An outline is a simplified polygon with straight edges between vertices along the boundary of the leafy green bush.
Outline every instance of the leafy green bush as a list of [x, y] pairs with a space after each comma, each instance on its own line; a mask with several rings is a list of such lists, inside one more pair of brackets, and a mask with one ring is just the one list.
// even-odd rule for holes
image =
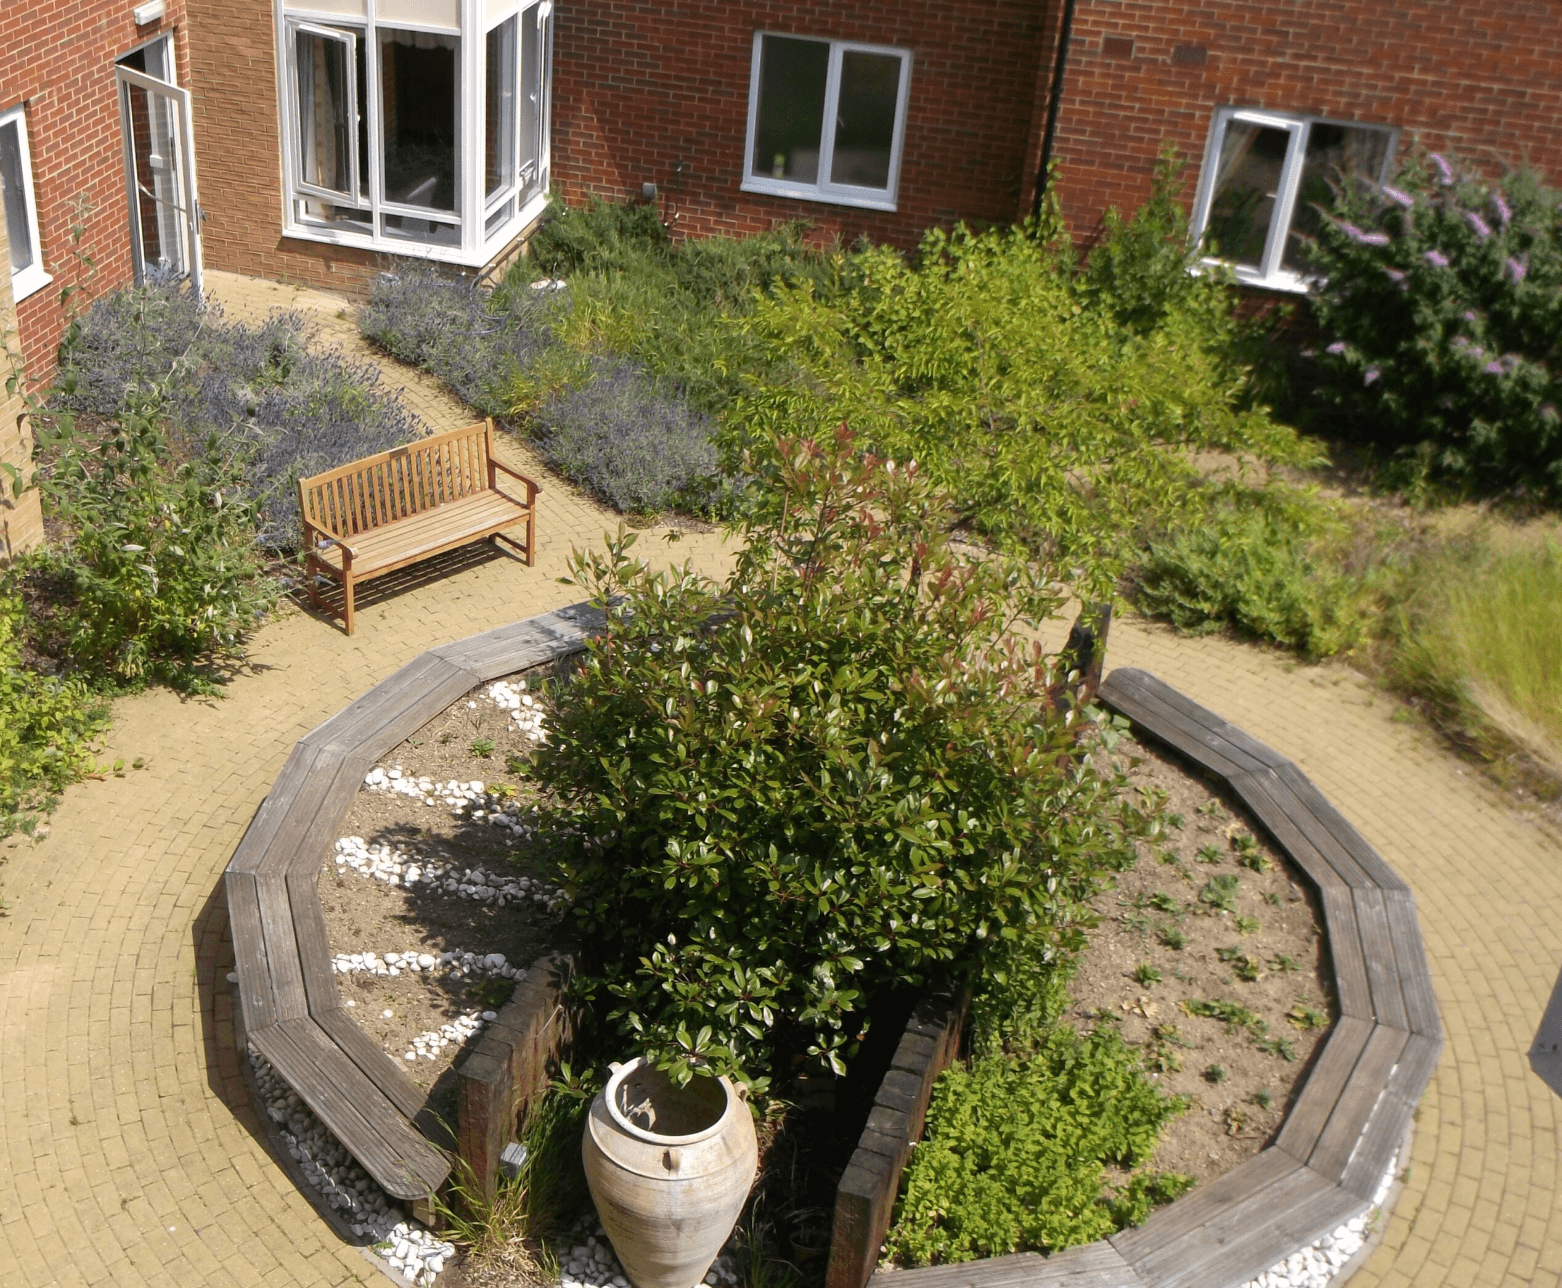
[[204, 687], [196, 665], [234, 652], [240, 634], [252, 627], [274, 599], [274, 587], [262, 576], [254, 506], [245, 500], [243, 472], [215, 433], [177, 453], [166, 432], [166, 402], [160, 389], [131, 389], [118, 419], [94, 442], [78, 432], [74, 417], [35, 418], [34, 425], [46, 463], [35, 476], [47, 511], [69, 525], [69, 542], [29, 554], [23, 567], [42, 575], [58, 592], [49, 616], [35, 627], [47, 649], [98, 685], [136, 683], [155, 678], [183, 687]]
[[1485, 494], [1521, 487], [1554, 503], [1562, 494], [1562, 372], [1555, 342], [1562, 333], [1562, 211], [1558, 195], [1523, 170], [1490, 183], [1432, 153], [1413, 157], [1390, 184], [1376, 189], [1342, 187], [1311, 251], [1311, 267], [1326, 279], [1313, 298], [1318, 320], [1332, 340], [1321, 355], [1328, 397], [1354, 413], [1365, 431], [1401, 454], [1402, 468], [1463, 491]]
[[686, 569], [654, 575], [630, 559], [623, 537], [602, 554], [576, 555], [573, 578], [609, 609], [609, 623], [560, 701], [536, 770], [561, 801], [555, 830], [570, 854], [568, 880], [588, 961], [581, 989], [620, 1034], [683, 1077], [699, 1062], [754, 1078], [798, 1055], [841, 1071], [883, 992], [920, 984], [978, 943], [1061, 917], [1105, 868], [1128, 860], [1133, 823], [1107, 778], [1069, 756], [1072, 734], [1039, 700], [1052, 672], [1039, 650], [1014, 645], [1010, 627], [1042, 621], [1062, 600], [1042, 567], [954, 551], [944, 503], [921, 469], [858, 455], [846, 431], [817, 444], [777, 440], [744, 463], [759, 485], [735, 571], [720, 587]]
[[1105, 1185], [1105, 1166], [1140, 1170], [1154, 1152], [1162, 1126], [1187, 1106], [1150, 1083], [1130, 1048], [1108, 1027], [1080, 1035], [1064, 1019], [1072, 960], [1044, 936], [1025, 936], [988, 954], [972, 1011], [972, 1054], [969, 1065], [953, 1065], [936, 1082], [924, 1134], [906, 1172], [888, 1245], [889, 1255], [912, 1264], [964, 1261], [1027, 1249], [1052, 1251], [1101, 1238], [1144, 1219], [1152, 1205], [1175, 1198], [1192, 1184], [1184, 1175], [1138, 1170], [1117, 1188]]
[[0, 587], [0, 837], [18, 830], [31, 831], [39, 814], [49, 810], [57, 793], [92, 768], [91, 743], [107, 728], [108, 705], [90, 692], [83, 681], [43, 675], [23, 665], [21, 646], [23, 607], [12, 586]]
[[1149, 537], [1131, 572], [1135, 602], [1143, 611], [1167, 619], [1181, 630], [1202, 634], [1228, 626], [1245, 635], [1289, 647], [1312, 659], [1330, 656], [1361, 642], [1371, 623], [1377, 603], [1369, 579], [1346, 570], [1342, 554], [1352, 535], [1349, 521], [1309, 495], [1278, 484], [1258, 491], [1233, 487], [1210, 489], [1211, 505], [1190, 507], [1190, 517]]
[[[784, 428], [815, 436], [844, 421], [878, 452], [920, 462], [952, 494], [962, 517], [992, 539], [1050, 553], [1081, 572], [1083, 590], [1111, 582], [1127, 550], [1126, 537], [1151, 518], [1183, 509], [1198, 477], [1187, 449], [1215, 447], [1293, 464], [1316, 459], [1316, 450], [1251, 406], [1248, 371], [1232, 359], [1228, 341], [1233, 333], [1226, 287], [1209, 277], [1147, 299], [1128, 293], [1132, 275], [1100, 269], [1096, 277], [1076, 280], [1069, 252], [1019, 230], [977, 232], [929, 232], [914, 265], [888, 247], [856, 251], [837, 291], [780, 286], [735, 325], [758, 342], [763, 361], [728, 413], [723, 438], [731, 460], [747, 441]], [[1158, 321], [1143, 335], [1119, 321], [1119, 316]]]

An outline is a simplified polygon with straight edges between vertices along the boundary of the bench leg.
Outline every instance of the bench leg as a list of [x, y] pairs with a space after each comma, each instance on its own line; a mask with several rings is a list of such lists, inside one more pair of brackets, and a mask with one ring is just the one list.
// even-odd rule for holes
[[354, 629], [354, 580], [350, 577], [343, 577], [345, 612], [345, 630], [347, 635], [352, 636]]
[[535, 567], [535, 508], [534, 505], [528, 512], [526, 523], [526, 565]]

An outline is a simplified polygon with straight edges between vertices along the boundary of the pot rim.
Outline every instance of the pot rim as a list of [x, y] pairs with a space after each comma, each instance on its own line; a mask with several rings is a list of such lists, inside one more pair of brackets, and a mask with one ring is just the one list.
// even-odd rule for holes
[[726, 1076], [718, 1076], [716, 1080], [726, 1098], [725, 1108], [715, 1123], [699, 1132], [680, 1136], [663, 1135], [637, 1126], [623, 1116], [616, 1104], [616, 1091], [625, 1078], [646, 1064], [644, 1057], [636, 1057], [616, 1067], [602, 1091], [604, 1107], [616, 1126], [634, 1137], [653, 1144], [671, 1147], [695, 1144], [715, 1136], [727, 1126], [740, 1102]]

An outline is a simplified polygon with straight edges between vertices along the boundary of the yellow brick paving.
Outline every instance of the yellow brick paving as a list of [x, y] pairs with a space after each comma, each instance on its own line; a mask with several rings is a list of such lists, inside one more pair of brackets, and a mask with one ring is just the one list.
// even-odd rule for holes
[[[368, 1283], [377, 1277], [356, 1249], [337, 1240], [266, 1151], [234, 1050], [221, 870], [296, 738], [423, 649], [578, 599], [557, 581], [571, 546], [594, 541], [617, 521], [568, 487], [551, 480], [540, 513], [541, 555], [535, 569], [501, 556], [364, 606], [354, 637], [287, 606], [255, 634], [249, 665], [222, 700], [184, 699], [160, 690], [118, 702], [107, 759], [145, 757], [146, 768], [71, 789], [42, 843], [9, 842], [0, 876], [11, 914], [0, 922], [0, 1285], [296, 1285]], [[1393, 719], [1393, 704], [1343, 667], [1296, 668], [1280, 657], [1220, 640], [1186, 640], [1129, 618], [1114, 626], [1109, 665], [1142, 665], [1293, 757], [1414, 886], [1449, 1042], [1419, 1115], [1409, 1182], [1378, 1251], [1353, 1282], [1361, 1286], [1555, 1285], [1562, 1276], [1558, 1099], [1528, 1069], [1524, 1055], [1562, 959], [1562, 848], [1414, 728]], [[229, 318], [254, 317], [276, 306], [299, 307], [319, 320], [327, 340], [359, 352], [340, 299], [212, 273]], [[467, 413], [426, 379], [388, 363], [389, 380], [436, 429], [462, 423]], [[713, 534], [695, 534], [664, 550], [646, 533], [651, 551], [719, 575], [731, 556]]]

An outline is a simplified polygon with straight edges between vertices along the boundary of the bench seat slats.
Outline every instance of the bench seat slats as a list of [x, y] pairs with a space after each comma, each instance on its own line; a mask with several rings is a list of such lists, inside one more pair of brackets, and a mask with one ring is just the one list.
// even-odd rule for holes
[[1377, 888], [1353, 890], [1352, 896], [1376, 1017], [1380, 1023], [1408, 1031], [1409, 1025], [1384, 899], [1384, 891]]
[[1375, 1026], [1370, 1020], [1352, 1016], [1342, 1016], [1335, 1023], [1297, 1098], [1290, 1108], [1275, 1141], [1277, 1146], [1303, 1163], [1309, 1158], [1355, 1068]]
[[1337, 997], [1341, 1014], [1377, 1021], [1380, 1017], [1376, 1013], [1365, 956], [1362, 947], [1351, 890], [1324, 889], [1320, 893], [1327, 933], [1329, 953], [1333, 964]]
[[223, 876], [236, 969], [238, 975], [243, 1024], [246, 1031], [250, 1032], [273, 1025], [277, 1019], [272, 999], [264, 936], [254, 874], [230, 868]]
[[338, 750], [351, 757], [365, 772], [377, 759], [481, 681], [481, 676], [431, 653], [422, 654], [315, 729], [303, 740], [320, 748]]
[[317, 872], [292, 872], [285, 877], [300, 965], [309, 1013], [318, 1015], [321, 1011], [338, 1008], [341, 1004], [332, 967], [328, 933], [317, 891]]
[[1110, 1237], [1109, 1241], [1145, 1278], [1144, 1265], [1238, 1204], [1244, 1199], [1303, 1169], [1304, 1164], [1272, 1146], [1208, 1184], [1197, 1187], [1173, 1205], [1154, 1211], [1142, 1225], [1125, 1229]]
[[1417, 1105], [1433, 1073], [1442, 1048], [1441, 1040], [1413, 1033], [1408, 1038], [1365, 1130], [1340, 1177], [1340, 1186], [1366, 1200], [1373, 1197], [1390, 1162], [1404, 1137]]
[[287, 824], [302, 794], [308, 793], [315, 783], [314, 770], [320, 748], [299, 743], [292, 751], [269, 791], [257, 810], [227, 866], [234, 871], [256, 871], [265, 860], [271, 843], [280, 828]]
[[[352, 572], [356, 578], [396, 569], [525, 521], [528, 507], [494, 491], [463, 498], [384, 526], [363, 531], [346, 539], [353, 549]], [[344, 564], [342, 547], [334, 544], [314, 552], [314, 557], [339, 572]]]
[[274, 1022], [308, 1016], [308, 1001], [285, 876], [281, 873], [259, 873], [254, 877], [265, 944], [267, 965], [271, 986]]
[[1379, 1024], [1375, 1027], [1308, 1160], [1308, 1165], [1331, 1182], [1338, 1183], [1373, 1114], [1410, 1035], [1406, 1032]]
[[1098, 688], [1099, 698], [1193, 761], [1224, 777], [1243, 771], [1259, 770], [1265, 767], [1260, 761], [1225, 740], [1185, 712], [1168, 707], [1155, 689], [1138, 676], [1122, 677], [1122, 669], [1111, 673]]
[[1231, 776], [1229, 784], [1248, 809], [1280, 846], [1304, 871], [1317, 887], [1346, 891], [1350, 888], [1349, 880], [1335, 869], [1297, 824], [1285, 800], [1285, 793], [1277, 791], [1278, 781], [1272, 773], [1243, 772]]
[[361, 1030], [345, 1008], [339, 1007], [314, 1014], [315, 1021], [401, 1114], [409, 1120], [415, 1119], [424, 1111], [426, 1092], [418, 1088], [394, 1057], [381, 1049]]
[[575, 608], [551, 613], [432, 650], [435, 655], [475, 673], [484, 681], [545, 663], [567, 652], [585, 648], [590, 638], [603, 628], [603, 616], [597, 609], [584, 613]]
[[1441, 1041], [1443, 1034], [1429, 964], [1420, 932], [1413, 896], [1410, 891], [1385, 890], [1383, 895], [1385, 911], [1392, 940], [1400, 986], [1403, 994], [1410, 1032]]
[[1143, 1282], [1111, 1244], [1101, 1241], [1046, 1255], [1021, 1253], [968, 1262], [914, 1269], [876, 1272], [869, 1282], [869, 1288], [971, 1288], [1143, 1288]]
[[[1277, 776], [1293, 793], [1300, 806], [1321, 828], [1325, 836], [1362, 869], [1369, 883], [1385, 889], [1407, 890], [1408, 886], [1335, 806], [1300, 769], [1293, 765], [1276, 770]], [[1328, 852], [1326, 844], [1320, 840], [1320, 848]]]

